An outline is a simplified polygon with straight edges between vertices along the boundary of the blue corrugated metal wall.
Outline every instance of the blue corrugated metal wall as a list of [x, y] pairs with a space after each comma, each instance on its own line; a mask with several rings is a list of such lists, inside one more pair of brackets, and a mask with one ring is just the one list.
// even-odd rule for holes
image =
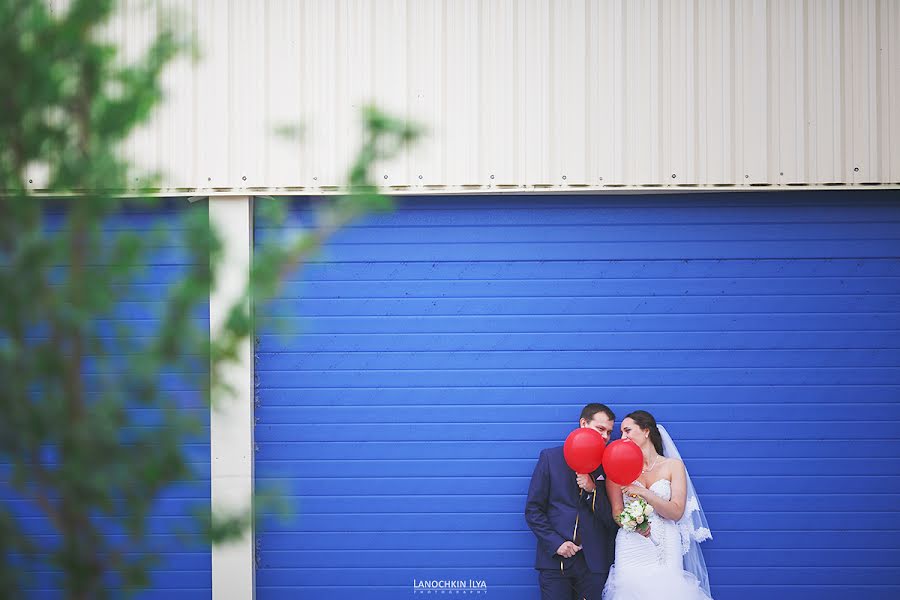
[[[160, 551], [161, 563], [153, 570], [151, 588], [137, 595], [138, 600], [166, 599], [170, 600], [211, 598], [211, 549], [192, 535], [199, 530], [192, 511], [209, 506], [210, 496], [209, 412], [198, 390], [187, 387], [183, 373], [169, 371], [159, 380], [161, 391], [178, 400], [184, 411], [192, 413], [203, 425], [203, 431], [185, 447], [198, 478], [194, 481], [172, 487], [162, 495], [148, 523], [153, 545]], [[158, 325], [163, 304], [170, 286], [186, 274], [189, 256], [183, 244], [178, 215], [188, 206], [184, 199], [163, 203], [157, 208], [130, 209], [106, 223], [107, 231], [125, 230], [147, 232], [155, 227], [168, 231], [167, 240], [153, 253], [126, 299], [117, 306], [111, 318], [97, 320], [95, 325], [100, 332], [112, 331], [115, 318], [130, 327], [140, 342], [147, 342]], [[28, 501], [19, 497], [5, 485], [9, 466], [0, 464], [0, 501], [18, 517], [25, 530], [34, 534], [48, 548], [56, 544], [58, 539], [46, 518]], [[27, 598], [62, 598], [57, 573], [42, 565], [29, 566], [30, 583]], [[88, 392], [90, 396], [94, 378], [102, 373], [92, 361], [88, 360], [86, 366]], [[208, 302], [194, 315], [197, 326], [208, 328]], [[140, 413], [136, 420], [155, 419], [147, 409], [135, 409]], [[62, 218], [51, 218], [48, 231], [61, 227]], [[194, 210], [206, 210], [206, 206], [196, 206]]]
[[[270, 523], [257, 537], [259, 599], [415, 598], [414, 580], [483, 580], [494, 600], [539, 598], [533, 565], [534, 539], [523, 518], [524, 495], [540, 448], [561, 444], [585, 402], [606, 401], [621, 415], [640, 407], [652, 411], [680, 444], [716, 537], [704, 547], [716, 599], [840, 599], [859, 594], [880, 599], [900, 597], [900, 458], [900, 199], [895, 192], [840, 192], [633, 196], [426, 197], [405, 199], [392, 214], [375, 216], [339, 234], [318, 261], [296, 274], [264, 314], [282, 317], [280, 327], [259, 334], [256, 482], [286, 487], [299, 515], [289, 524]], [[309, 223], [309, 206], [300, 198], [290, 212], [293, 227]]]

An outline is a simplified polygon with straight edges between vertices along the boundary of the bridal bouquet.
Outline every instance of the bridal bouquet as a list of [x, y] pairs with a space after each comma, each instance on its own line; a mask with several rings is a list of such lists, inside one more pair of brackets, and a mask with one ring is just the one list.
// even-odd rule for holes
[[649, 525], [649, 517], [653, 512], [653, 507], [648, 504], [643, 498], [638, 498], [625, 504], [624, 510], [619, 515], [618, 521], [625, 530], [630, 531], [646, 531]]

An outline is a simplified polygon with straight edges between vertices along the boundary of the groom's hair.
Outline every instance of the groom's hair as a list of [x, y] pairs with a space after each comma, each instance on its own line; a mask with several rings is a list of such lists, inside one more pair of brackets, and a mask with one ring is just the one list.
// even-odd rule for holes
[[600, 403], [590, 403], [584, 407], [581, 413], [580, 419], [584, 419], [589, 423], [597, 413], [602, 412], [608, 416], [610, 420], [615, 421], [615, 413], [607, 406]]

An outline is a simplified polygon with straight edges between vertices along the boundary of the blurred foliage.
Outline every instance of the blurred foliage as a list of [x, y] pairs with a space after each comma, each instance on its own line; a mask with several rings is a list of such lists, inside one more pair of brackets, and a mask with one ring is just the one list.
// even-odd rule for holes
[[[59, 573], [58, 586], [70, 599], [111, 597], [147, 587], [158, 558], [147, 524], [163, 492], [194, 476], [184, 444], [204, 439], [203, 419], [165, 389], [162, 376], [174, 373], [196, 393], [197, 407], [220, 395], [221, 371], [254, 332], [250, 306], [276, 294], [281, 280], [341, 227], [369, 211], [390, 208], [390, 199], [380, 194], [370, 173], [375, 163], [391, 157], [417, 136], [416, 128], [371, 108], [364, 112], [365, 139], [348, 175], [346, 194], [320, 204], [316, 224], [289, 242], [273, 240], [256, 247], [247, 289], [231, 309], [222, 334], [211, 340], [203, 314], [222, 254], [222, 242], [210, 224], [204, 202], [137, 198], [128, 185], [138, 173], [120, 154], [122, 143], [162, 99], [161, 72], [173, 58], [191, 51], [191, 44], [165, 23], [141, 59], [125, 65], [116, 46], [102, 40], [101, 32], [116, 9], [114, 0], [70, 0], [66, 11], [54, 14], [45, 0], [0, 0], [0, 283], [0, 497], [30, 504], [55, 532], [51, 540], [34, 536], [35, 527], [24, 527], [10, 501], [0, 506], [0, 598], [27, 598], [24, 564], [34, 562]], [[153, 332], [135, 332], [119, 311], [123, 302], [141, 297], [139, 278], [154, 254], [169, 244], [185, 248], [187, 269], [162, 297], [150, 298], [162, 308], [153, 318]], [[249, 514], [215, 515], [201, 505], [196, 531], [215, 544], [244, 534], [252, 521]], [[161, 203], [181, 221], [161, 224], [153, 231], [134, 231], [120, 224], [135, 224], [134, 214], [161, 215]], [[257, 218], [280, 224], [285, 216], [285, 199], [257, 199]], [[27, 177], [38, 169], [57, 199], [33, 193]], [[139, 179], [152, 188], [154, 177], [141, 173]]]

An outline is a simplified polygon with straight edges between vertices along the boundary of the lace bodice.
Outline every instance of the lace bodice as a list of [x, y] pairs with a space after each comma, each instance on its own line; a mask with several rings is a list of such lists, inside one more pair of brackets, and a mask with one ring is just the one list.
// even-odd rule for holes
[[652, 484], [648, 489], [653, 492], [658, 496], [667, 501], [671, 500], [671, 482], [667, 479], [659, 479]]
[[[682, 551], [686, 552], [691, 539], [701, 542], [711, 538], [709, 529], [704, 528], [693, 530], [688, 521], [684, 519], [677, 523], [682, 543]], [[659, 479], [652, 484], [648, 489], [661, 498], [667, 501], [671, 500], [672, 491], [671, 486], [671, 481], [666, 479]], [[694, 502], [685, 507], [685, 515], [700, 508]], [[651, 523], [661, 518], [655, 511], [650, 518]], [[623, 492], [624, 501], [627, 503], [630, 498]], [[645, 487], [639, 481], [635, 484]]]
[[[661, 498], [667, 501], [671, 500], [671, 482], [666, 479], [659, 479], [652, 484], [648, 489]], [[626, 504], [632, 499], [623, 490], [623, 499]], [[635, 482], [635, 485], [638, 485], [642, 487], [647, 487], [639, 482]]]

